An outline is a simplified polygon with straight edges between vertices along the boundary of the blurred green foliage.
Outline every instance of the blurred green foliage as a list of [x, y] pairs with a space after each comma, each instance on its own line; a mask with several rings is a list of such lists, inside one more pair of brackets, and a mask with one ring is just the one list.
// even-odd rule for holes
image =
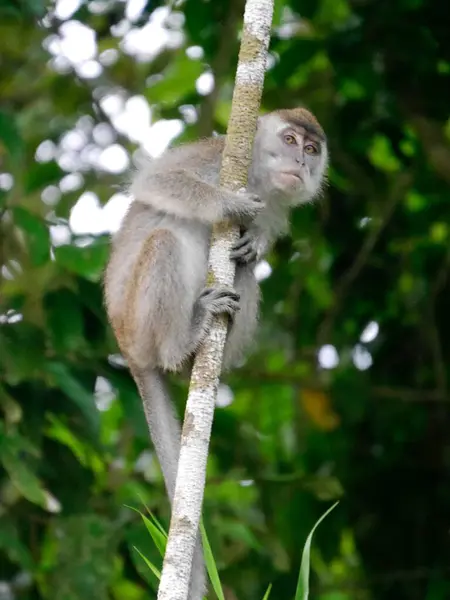
[[[312, 547], [311, 597], [320, 600], [443, 600], [450, 597], [449, 505], [450, 431], [448, 380], [450, 357], [450, 322], [447, 303], [450, 258], [448, 185], [450, 181], [450, 45], [447, 3], [442, 0], [276, 0], [271, 65], [266, 77], [263, 110], [306, 103], [317, 115], [328, 134], [332, 160], [329, 187], [322, 202], [296, 210], [292, 220], [293, 238], [280, 240], [269, 259], [273, 272], [262, 284], [264, 299], [260, 334], [253, 356], [225, 380], [235, 394], [231, 405], [216, 409], [203, 516], [227, 598], [261, 598], [271, 581], [273, 599], [294, 597], [303, 544], [313, 524], [335, 498], [342, 501], [315, 534]], [[187, 0], [170, 15], [167, 29], [175, 41], [139, 60], [125, 51], [123, 35], [141, 28], [161, 10], [162, 1], [142, 3], [129, 24], [131, 3], [109, 0], [74, 2], [52, 15], [39, 0], [0, 1], [0, 529], [0, 597], [33, 600], [140, 600], [155, 596], [156, 580], [134, 547], [158, 565], [161, 560], [137, 513], [126, 507], [146, 505], [166, 524], [169, 509], [134, 385], [120, 362], [104, 314], [100, 281], [109, 243], [107, 234], [81, 235], [66, 228], [71, 211], [83, 191], [90, 190], [105, 204], [127, 177], [95, 167], [67, 165], [57, 149], [50, 158], [35, 160], [43, 141], [58, 149], [66, 132], [82, 126], [91, 145], [93, 125], [109, 121], [101, 99], [112, 90], [127, 96], [143, 95], [152, 107], [152, 119], [182, 119], [187, 123], [180, 141], [225, 129], [231, 99], [243, 0]], [[94, 31], [103, 69], [89, 76], [55, 57], [54, 46], [64, 29], [63, 20], [76, 20]], [[219, 84], [210, 96], [201, 95], [195, 80], [211, 68]], [[58, 187], [68, 171], [80, 171], [79, 184]], [[186, 385], [174, 381], [174, 396], [182, 411]], [[136, 145], [120, 132], [116, 141], [131, 154]], [[321, 368], [318, 357], [333, 362], [334, 368]], [[186, 48], [201, 47], [194, 58]], [[58, 230], [68, 236], [56, 243]]]

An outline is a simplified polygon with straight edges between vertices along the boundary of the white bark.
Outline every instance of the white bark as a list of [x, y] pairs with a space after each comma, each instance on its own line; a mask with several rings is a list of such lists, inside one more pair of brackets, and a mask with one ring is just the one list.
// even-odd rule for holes
[[[182, 433], [181, 447], [169, 535], [158, 594], [158, 600], [187, 600], [194, 551], [201, 513], [205, 481], [209, 442], [227, 329], [227, 318], [218, 316], [202, 348], [197, 354], [192, 373]], [[273, 10], [273, 0], [246, 0], [243, 31], [231, 111], [222, 163], [220, 184], [235, 191], [246, 186], [247, 176], [263, 87]], [[214, 229], [210, 254], [208, 283], [233, 286], [236, 265], [229, 258], [230, 248], [239, 235], [236, 228], [224, 223]]]

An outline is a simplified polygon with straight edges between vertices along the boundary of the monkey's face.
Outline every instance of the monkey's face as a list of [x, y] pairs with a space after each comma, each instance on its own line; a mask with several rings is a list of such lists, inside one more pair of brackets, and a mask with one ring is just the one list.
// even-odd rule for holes
[[273, 190], [280, 192], [293, 205], [308, 201], [315, 197], [320, 190], [325, 178], [328, 159], [327, 147], [324, 135], [311, 113], [302, 110], [299, 116], [296, 111], [284, 111], [287, 115], [282, 116], [278, 113], [273, 113], [262, 118], [259, 125], [255, 143], [262, 168], [260, 175], [263, 184]]

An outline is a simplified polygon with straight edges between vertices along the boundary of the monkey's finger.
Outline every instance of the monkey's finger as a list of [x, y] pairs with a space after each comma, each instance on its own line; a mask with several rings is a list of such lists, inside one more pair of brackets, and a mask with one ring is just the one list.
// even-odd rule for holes
[[211, 312], [216, 315], [225, 313], [233, 316], [240, 308], [239, 302], [233, 300], [223, 299], [215, 301], [211, 307]]
[[225, 312], [227, 312], [231, 314], [236, 312], [240, 310], [240, 306], [239, 302], [233, 300], [223, 304], [223, 308]]
[[255, 262], [257, 258], [257, 254], [254, 252], [252, 252], [236, 258], [232, 258], [239, 264], [247, 264], [251, 262]]
[[233, 319], [238, 311], [240, 310], [240, 308], [239, 304], [234, 304], [236, 305], [231, 305], [224, 307], [223, 313], [228, 314], [231, 319]]
[[249, 246], [245, 246], [240, 248], [232, 250], [230, 253], [230, 257], [233, 259], [238, 259], [245, 255], [251, 251], [251, 247]]
[[235, 291], [234, 289], [224, 288], [218, 288], [214, 291], [216, 291], [216, 298], [219, 299], [226, 299], [228, 298], [232, 300], [237, 301], [240, 299], [240, 294]]
[[247, 246], [240, 249], [231, 252], [230, 257], [234, 260], [241, 262], [250, 262], [256, 260], [257, 256], [257, 251], [251, 246]]
[[221, 296], [226, 295], [229, 293], [237, 293], [232, 289], [231, 289], [224, 287], [207, 287], [202, 290], [200, 297], [209, 296], [213, 295], [218, 297]]
[[243, 258], [247, 262], [252, 262], [256, 261], [258, 255], [256, 250], [252, 248], [251, 251], [246, 254]]
[[209, 300], [213, 301], [222, 299], [226, 298], [230, 298], [236, 301], [240, 300], [240, 295], [234, 289], [223, 287], [216, 288], [205, 288], [200, 295], [200, 298]]
[[236, 250], [252, 242], [252, 236], [249, 232], [245, 232], [233, 246], [232, 245], [232, 250]]

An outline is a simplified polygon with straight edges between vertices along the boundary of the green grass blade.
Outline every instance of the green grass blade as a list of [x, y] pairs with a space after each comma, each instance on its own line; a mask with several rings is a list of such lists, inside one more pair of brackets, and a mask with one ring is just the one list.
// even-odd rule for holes
[[162, 557], [164, 556], [167, 540], [167, 535], [159, 523], [154, 516], [150, 513], [152, 521], [137, 509], [131, 506], [127, 506], [136, 512], [140, 515], [143, 520], [146, 527], [153, 541], [159, 552]]
[[157, 525], [156, 525], [147, 517], [144, 514], [140, 513], [143, 520], [147, 529], [151, 536], [153, 541], [159, 552], [162, 557], [164, 556], [167, 542], [167, 535], [163, 534]]
[[146, 509], [146, 510], [154, 524], [157, 526], [167, 541], [168, 534], [165, 530], [161, 523], [158, 520], [145, 503], [141, 497], [141, 500]]
[[154, 515], [150, 512], [149, 512], [151, 519], [154, 524], [159, 530], [164, 537], [164, 538], [167, 542], [168, 535], [163, 526]]
[[303, 551], [295, 597], [295, 600], [308, 600], [309, 594], [309, 584], [310, 562], [310, 552], [312, 539], [314, 532], [318, 526], [332, 510], [336, 507], [339, 502], [337, 502], [329, 508], [318, 520], [315, 524], [307, 538]]
[[268, 600], [272, 587], [272, 583], [271, 585], [270, 583], [267, 589], [263, 598], [263, 600]]
[[205, 528], [202, 520], [200, 524], [200, 528], [202, 539], [204, 556], [207, 570], [210, 579], [215, 593], [219, 600], [225, 600], [219, 577], [218, 572], [213, 555], [207, 536]]
[[158, 579], [159, 581], [161, 577], [161, 572], [157, 569], [158, 568], [152, 564], [139, 550], [137, 547], [133, 546], [134, 550], [139, 554], [144, 561], [148, 567]]

